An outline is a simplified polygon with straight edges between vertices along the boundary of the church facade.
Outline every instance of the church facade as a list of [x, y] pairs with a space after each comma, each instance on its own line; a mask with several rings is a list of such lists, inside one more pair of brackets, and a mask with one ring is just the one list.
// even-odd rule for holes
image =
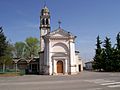
[[56, 30], [52, 31], [51, 32], [50, 21], [50, 12], [46, 5], [44, 6], [41, 11], [40, 20], [40, 51], [39, 55], [40, 59], [39, 64], [39, 73], [45, 75], [57, 75], [61, 74], [65, 75], [70, 74], [76, 74], [82, 71], [83, 70], [83, 66], [81, 58], [80, 60], [79, 52], [75, 50], [75, 42], [76, 36], [75, 36], [71, 33], [66, 31], [59, 26]]

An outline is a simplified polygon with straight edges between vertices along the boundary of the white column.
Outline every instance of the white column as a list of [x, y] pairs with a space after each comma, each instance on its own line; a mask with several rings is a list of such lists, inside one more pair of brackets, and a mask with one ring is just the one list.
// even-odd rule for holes
[[48, 19], [48, 22], [50, 26], [50, 19]]
[[53, 63], [54, 63], [53, 67], [54, 65], [53, 70], [53, 72], [55, 73], [52, 73], [56, 75], [57, 73], [57, 61], [55, 59]]
[[55, 71], [54, 70], [55, 65], [54, 67], [54, 59], [52, 57], [52, 63], [53, 61], [52, 66], [52, 74], [53, 76]]
[[51, 47], [52, 49], [51, 45], [51, 41], [49, 41], [49, 62], [48, 60], [49, 64], [49, 73], [51, 76], [53, 71], [52, 70], [52, 64], [53, 64], [52, 60], [51, 56], [52, 58]]
[[67, 69], [68, 71], [67, 59], [65, 59], [65, 66], [64, 64], [65, 68], [65, 74], [69, 74], [68, 73]]

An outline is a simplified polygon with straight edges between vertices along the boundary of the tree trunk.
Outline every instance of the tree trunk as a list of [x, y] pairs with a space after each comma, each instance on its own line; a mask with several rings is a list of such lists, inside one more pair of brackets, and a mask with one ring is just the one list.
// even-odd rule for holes
[[5, 64], [3, 64], [3, 74], [5, 71]]
[[18, 68], [17, 63], [15, 63], [15, 69], [17, 73]]

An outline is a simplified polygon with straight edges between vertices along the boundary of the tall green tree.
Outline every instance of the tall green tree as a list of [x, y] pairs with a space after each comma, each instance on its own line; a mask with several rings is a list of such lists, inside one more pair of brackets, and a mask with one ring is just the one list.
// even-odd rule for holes
[[105, 61], [105, 63], [104, 61], [105, 65], [104, 70], [107, 71], [112, 71], [113, 69], [113, 49], [111, 43], [110, 38], [106, 37], [106, 39], [104, 41], [104, 46], [103, 44], [104, 48], [105, 54], [104, 52], [105, 56], [104, 54], [105, 58], [104, 57]]
[[26, 38], [25, 42], [16, 42], [14, 45], [14, 57], [19, 58], [27, 58], [28, 59], [38, 56], [39, 46], [39, 40], [37, 38], [31, 37], [27, 37], [29, 38]]
[[115, 71], [120, 71], [120, 31], [117, 35], [116, 39], [117, 43], [116, 44], [116, 48], [114, 50], [114, 55], [115, 63], [114, 68], [115, 66]]
[[97, 40], [96, 47], [94, 60], [93, 64], [93, 68], [97, 70], [101, 70], [102, 68], [102, 50], [101, 45], [102, 43], [99, 36], [98, 35]]
[[117, 50], [120, 50], [120, 31], [117, 35], [116, 39], [117, 41], [117, 45], [116, 43], [117, 47]]
[[3, 56], [4, 56], [6, 48], [7, 48], [7, 43], [5, 35], [4, 35], [2, 27], [0, 27], [0, 57]]
[[24, 42], [16, 42], [14, 46], [14, 56], [17, 58], [23, 58], [25, 53], [25, 48], [26, 46]]
[[39, 40], [38, 39], [33, 37], [30, 37], [26, 39], [25, 42], [26, 46], [25, 53], [26, 51], [25, 56], [28, 58], [32, 58], [36, 56], [38, 56], [39, 46]]
[[5, 54], [1, 57], [1, 61], [0, 61], [3, 66], [3, 72], [5, 72], [7, 66], [11, 65], [12, 64], [12, 60], [13, 54], [12, 55], [13, 47], [12, 45], [8, 43], [7, 47], [5, 51]]
[[3, 68], [3, 72], [5, 72], [6, 65], [7, 65], [11, 64], [12, 60], [12, 48], [13, 50], [11, 43], [10, 45], [6, 39], [5, 35], [4, 35], [2, 27], [0, 29], [0, 63], [2, 64]]
[[114, 72], [118, 71], [116, 72], [120, 71], [120, 33], [118, 33], [116, 39], [117, 42], [114, 46], [113, 48], [110, 40], [110, 38], [106, 37], [103, 44], [103, 46], [101, 49], [101, 41], [99, 39], [99, 35], [97, 38], [97, 45], [96, 43], [97, 48], [95, 54], [94, 60], [93, 67], [96, 71], [97, 68], [97, 70], [110, 71], [116, 71]]

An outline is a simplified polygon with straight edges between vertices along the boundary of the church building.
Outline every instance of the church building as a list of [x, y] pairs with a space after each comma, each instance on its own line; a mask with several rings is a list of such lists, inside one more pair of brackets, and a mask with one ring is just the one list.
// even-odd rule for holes
[[62, 22], [59, 22], [59, 27], [55, 30], [51, 31], [50, 20], [50, 12], [46, 5], [42, 8], [40, 18], [40, 51], [39, 55], [40, 59], [39, 64], [39, 73], [43, 75], [61, 75], [76, 74], [82, 71], [83, 69], [82, 60], [80, 58], [79, 53], [80, 52], [75, 50], [75, 42], [76, 36], [75, 36], [71, 33], [66, 31], [60, 27], [60, 23]]

